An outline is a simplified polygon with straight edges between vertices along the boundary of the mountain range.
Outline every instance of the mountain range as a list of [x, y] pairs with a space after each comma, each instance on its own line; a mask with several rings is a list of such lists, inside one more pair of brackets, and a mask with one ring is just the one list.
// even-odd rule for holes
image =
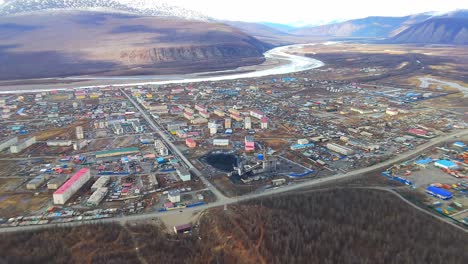
[[162, 74], [195, 72], [230, 69], [245, 65], [257, 64], [264, 61], [263, 52], [275, 46], [324, 40], [346, 38], [378, 39], [387, 43], [447, 44], [468, 45], [468, 12], [464, 10], [437, 16], [428, 13], [402, 17], [370, 17], [320, 26], [296, 28], [274, 23], [255, 23], [228, 21], [219, 21], [193, 11], [171, 5], [164, 1], [139, 0], [7, 0], [0, 4], [0, 62], [0, 79], [38, 78], [90, 74]]
[[264, 59], [263, 53], [274, 46], [247, 35], [238, 29], [180, 9], [164, 5], [164, 9], [156, 5], [148, 8], [143, 5], [126, 5], [124, 1], [102, 0], [97, 1], [85, 0], [72, 1], [64, 0], [25, 1], [11, 0], [0, 6], [0, 61], [5, 62], [0, 65], [0, 79], [36, 78], [90, 74], [161, 74], [194, 72], [229, 69], [241, 66], [261, 63]]
[[264, 23], [226, 22], [231, 25], [239, 28], [246, 33], [263, 40], [274, 39], [278, 36], [282, 36], [283, 40], [295, 39], [301, 42], [305, 42], [312, 39], [321, 39], [325, 40], [336, 39], [377, 39], [384, 43], [415, 44], [447, 44], [464, 45], [468, 44], [468, 10], [459, 10], [453, 12], [441, 15], [435, 15], [431, 13], [425, 13], [408, 16], [398, 17], [390, 17], [374, 16], [317, 26], [309, 26], [297, 28], [285, 27], [276, 24]]

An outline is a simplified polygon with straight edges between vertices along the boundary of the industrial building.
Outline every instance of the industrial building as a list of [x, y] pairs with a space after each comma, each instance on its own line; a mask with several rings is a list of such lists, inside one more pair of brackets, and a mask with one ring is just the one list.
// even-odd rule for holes
[[33, 137], [26, 139], [19, 143], [10, 146], [10, 152], [16, 154], [22, 152], [22, 151], [36, 143], [36, 138], [34, 135]]
[[88, 206], [96, 206], [100, 204], [101, 202], [105, 197], [108, 191], [108, 188], [106, 187], [101, 187], [97, 189], [96, 189], [90, 197], [88, 198], [87, 203]]
[[50, 190], [56, 190], [63, 184], [67, 181], [68, 177], [67, 175], [62, 175], [58, 177], [56, 177], [50, 180], [47, 184], [47, 188]]
[[54, 204], [57, 204], [64, 205], [68, 199], [76, 193], [86, 182], [90, 180], [91, 176], [90, 170], [87, 168], [82, 168], [75, 174], [56, 191], [54, 192], [53, 197]]
[[10, 148], [10, 147], [18, 142], [18, 137], [13, 137], [2, 141], [1, 143], [0, 141], [0, 152], [8, 148]]
[[67, 147], [72, 145], [73, 144], [71, 140], [48, 140], [46, 143], [47, 146], [60, 147]]
[[29, 190], [35, 190], [41, 186], [41, 185], [45, 183], [46, 179], [45, 175], [39, 175], [35, 177], [27, 183], [26, 188]]
[[459, 169], [459, 166], [454, 162], [447, 160], [439, 160], [435, 162], [434, 165], [435, 166], [439, 168], [447, 169], [451, 170], [455, 170]]
[[100, 158], [111, 157], [121, 156], [126, 155], [139, 153], [139, 149], [137, 148], [122, 148], [118, 149], [105, 151], [100, 151], [96, 152], [96, 158]]
[[327, 143], [326, 147], [330, 150], [343, 155], [350, 155], [354, 154], [354, 150], [347, 147], [343, 146], [333, 143]]
[[314, 145], [313, 143], [310, 143], [306, 144], [295, 144], [290, 147], [291, 150], [297, 150], [313, 147]]
[[448, 200], [452, 198], [452, 193], [444, 189], [436, 187], [437, 186], [428, 186], [426, 190], [427, 193], [435, 197], [437, 197], [444, 200]]
[[156, 150], [160, 156], [165, 156], [169, 155], [169, 151], [165, 144], [159, 139], [156, 139], [154, 145], [156, 149]]
[[91, 189], [91, 191], [95, 191], [100, 188], [104, 187], [108, 184], [110, 180], [110, 176], [100, 176], [92, 186]]
[[191, 175], [189, 171], [183, 167], [178, 167], [176, 171], [180, 179], [185, 182], [191, 180]]

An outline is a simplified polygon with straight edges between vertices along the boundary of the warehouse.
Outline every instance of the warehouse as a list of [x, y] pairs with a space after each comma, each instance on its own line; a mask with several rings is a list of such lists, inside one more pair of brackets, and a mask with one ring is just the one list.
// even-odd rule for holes
[[451, 161], [447, 160], [439, 160], [434, 163], [434, 164], [436, 167], [441, 168], [453, 170], [455, 170], [459, 169], [459, 166], [455, 163]]
[[101, 202], [105, 197], [108, 191], [108, 188], [106, 187], [101, 187], [94, 191], [87, 201], [87, 205], [90, 206], [96, 206], [100, 204]]
[[8, 148], [10, 148], [10, 147], [18, 142], [18, 137], [12, 137], [12, 138], [4, 140], [5, 141], [0, 142], [0, 152]]
[[61, 147], [65, 147], [73, 145], [71, 140], [49, 140], [46, 142], [47, 146]]
[[34, 178], [27, 183], [26, 188], [29, 190], [35, 190], [41, 186], [46, 180], [46, 179], [44, 175], [39, 175]]
[[54, 204], [59, 204], [64, 205], [69, 198], [73, 195], [91, 178], [91, 174], [89, 169], [87, 168], [82, 168], [75, 174], [56, 191], [54, 192], [53, 197]]
[[350, 155], [354, 154], [354, 150], [347, 147], [342, 146], [334, 143], [328, 143], [326, 146], [328, 149], [337, 153], [344, 155]]
[[104, 187], [108, 184], [110, 180], [110, 176], [100, 176], [92, 186], [91, 189], [93, 192], [100, 188]]
[[120, 148], [122, 149], [118, 149], [106, 151], [100, 151], [96, 152], [96, 158], [100, 158], [111, 157], [121, 156], [126, 155], [139, 153], [139, 149], [137, 148]]
[[36, 138], [34, 135], [33, 137], [26, 139], [19, 143], [15, 145], [11, 145], [10, 148], [10, 152], [13, 153], [19, 153], [23, 151], [25, 149], [36, 143]]
[[47, 187], [50, 190], [55, 190], [57, 189], [63, 184], [67, 181], [68, 177], [67, 175], [63, 175], [52, 179], [48, 182]]
[[448, 200], [452, 198], [452, 193], [444, 189], [433, 186], [429, 186], [426, 190], [427, 193], [435, 197], [437, 197], [444, 200]]
[[307, 144], [295, 144], [290, 147], [291, 150], [296, 150], [308, 148], [313, 147], [314, 145], [313, 143], [309, 143]]

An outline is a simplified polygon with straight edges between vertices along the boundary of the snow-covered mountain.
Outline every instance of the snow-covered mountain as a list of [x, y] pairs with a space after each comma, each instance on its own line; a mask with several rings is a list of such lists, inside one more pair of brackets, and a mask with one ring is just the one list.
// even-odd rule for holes
[[191, 10], [169, 4], [168, 2], [159, 0], [4, 0], [0, 0], [0, 16], [22, 14], [31, 12], [77, 10], [101, 11], [110, 12], [121, 12], [145, 16], [153, 16], [174, 17], [192, 20], [200, 20], [205, 21], [210, 19], [207, 16]]

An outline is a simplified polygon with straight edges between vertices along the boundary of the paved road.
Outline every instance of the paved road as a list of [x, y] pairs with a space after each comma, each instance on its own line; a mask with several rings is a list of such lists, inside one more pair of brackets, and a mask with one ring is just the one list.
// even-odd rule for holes
[[191, 171], [205, 184], [216, 197], [220, 201], [228, 201], [231, 199], [224, 195], [207, 180], [204, 176], [181, 152], [172, 142], [168, 136], [168, 135], [163, 132], [157, 125], [153, 118], [149, 116], [145, 110], [130, 96], [121, 88], [120, 90], [128, 99], [138, 110], [142, 115], [150, 126], [161, 138], [165, 142], [166, 146], [170, 149], [172, 153], [185, 163], [189, 169]]
[[[446, 141], [454, 138], [468, 135], [468, 128], [458, 132], [437, 138], [418, 147], [408, 152], [401, 154], [394, 158], [384, 162], [368, 167], [349, 172], [345, 174], [341, 173], [325, 178], [316, 179], [296, 184], [279, 187], [278, 189], [269, 189], [262, 193], [249, 194], [234, 198], [228, 198], [223, 195], [217, 197], [225, 197], [213, 203], [197, 207], [183, 209], [181, 213], [180, 210], [176, 210], [165, 212], [156, 212], [113, 218], [82, 222], [75, 222], [63, 224], [51, 224], [39, 226], [9, 227], [7, 228], [0, 228], [0, 232], [12, 232], [30, 230], [41, 229], [53, 226], [76, 226], [89, 223], [108, 223], [112, 222], [123, 223], [138, 220], [146, 220], [158, 217], [162, 217], [177, 214], [192, 214], [195, 212], [215, 207], [232, 204], [257, 198], [276, 195], [327, 183], [331, 183], [340, 180], [355, 177], [370, 172], [387, 168], [394, 164], [414, 157], [420, 154], [426, 150]], [[210, 190], [220, 193], [217, 189], [208, 182]]]

